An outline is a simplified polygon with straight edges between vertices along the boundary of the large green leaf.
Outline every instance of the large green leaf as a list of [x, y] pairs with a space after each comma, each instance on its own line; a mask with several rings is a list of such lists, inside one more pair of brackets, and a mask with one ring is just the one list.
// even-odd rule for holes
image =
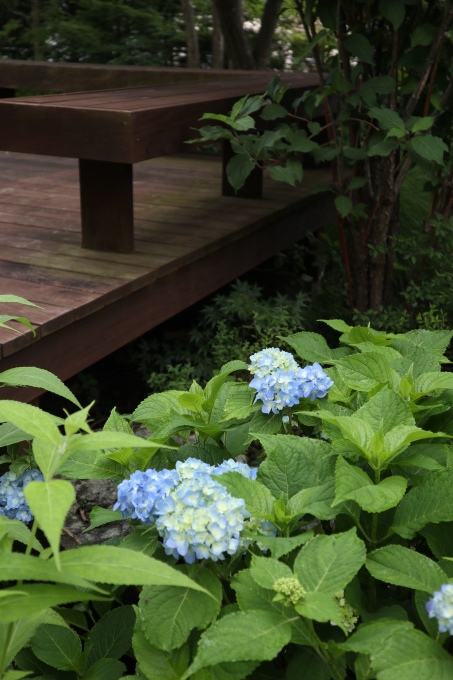
[[415, 152], [425, 160], [434, 162], [440, 165], [444, 165], [444, 153], [448, 152], [448, 147], [441, 138], [430, 134], [421, 134], [413, 137], [409, 142], [410, 145]]
[[[123, 663], [113, 658], [105, 658], [97, 660], [92, 666], [90, 666], [83, 676], [84, 680], [118, 680], [121, 678], [131, 678], [132, 676], [124, 676], [124, 674], [126, 667]], [[140, 680], [138, 676], [133, 676], [136, 680]]]
[[433, 640], [423, 633], [414, 629], [409, 622], [386, 620], [382, 620], [363, 625], [344, 643], [339, 644], [344, 649], [371, 655], [371, 666], [378, 680], [414, 680], [414, 676], [419, 680], [450, 680], [453, 676], [453, 660], [449, 653]]
[[203, 587], [175, 568], [141, 553], [110, 545], [79, 546], [76, 550], [63, 551], [60, 556], [62, 568], [64, 572], [85, 578], [89, 576], [93, 581], [119, 585], [169, 585], [190, 588], [209, 594]]
[[31, 646], [36, 657], [45, 663], [61, 671], [76, 671], [80, 670], [80, 666], [82, 654], [82, 647], [80, 639], [76, 632], [70, 628], [57, 625], [47, 624], [43, 624], [38, 629], [33, 638]]
[[252, 564], [250, 568], [250, 574], [256, 583], [263, 588], [269, 589], [273, 589], [275, 582], [282, 578], [293, 578], [293, 573], [290, 567], [276, 559], [254, 555], [252, 558]]
[[334, 535], [318, 535], [306, 544], [299, 552], [294, 563], [294, 571], [307, 592], [320, 592], [330, 595], [334, 595], [345, 588], [365, 562], [366, 556], [365, 544], [357, 537], [355, 528], [347, 532]]
[[378, 352], [369, 352], [365, 354], [355, 354], [341, 359], [336, 362], [336, 366], [342, 380], [350, 387], [355, 390], [368, 392], [377, 386], [384, 383], [390, 383], [392, 378], [392, 371], [385, 357]]
[[265, 517], [271, 515], [276, 499], [267, 487], [259, 482], [245, 477], [237, 472], [228, 472], [216, 477], [216, 480], [226, 488], [230, 494], [236, 498], [243, 498], [247, 509], [253, 517]]
[[292, 496], [287, 505], [287, 510], [291, 517], [307, 515], [311, 515], [319, 519], [327, 520], [335, 517], [336, 511], [331, 507], [335, 497], [335, 490], [334, 479], [332, 478], [325, 483], [315, 487], [304, 489]]
[[135, 611], [131, 605], [123, 605], [109, 611], [100, 618], [91, 629], [87, 637], [84, 645], [85, 661], [85, 669], [89, 669], [94, 664], [105, 658], [118, 659], [122, 656], [127, 653], [131, 646], [135, 619]]
[[447, 582], [448, 577], [438, 564], [426, 556], [408, 548], [397, 545], [389, 545], [372, 552], [368, 557], [366, 563], [367, 568], [374, 578], [389, 583], [429, 593], [439, 590], [442, 584]]
[[415, 533], [430, 523], [448, 522], [453, 520], [453, 495], [451, 491], [453, 487], [453, 470], [446, 470], [440, 472], [436, 471], [427, 473], [422, 477], [418, 486], [412, 488], [402, 500], [396, 510], [393, 523], [392, 530], [401, 536], [409, 539], [413, 537]]
[[374, 484], [364, 470], [347, 462], [342, 456], [338, 456], [336, 468], [336, 494], [333, 507], [347, 500], [353, 500], [364, 510], [371, 513], [382, 512], [397, 505], [404, 495], [407, 485], [407, 480], [399, 475], [386, 478], [378, 484]]
[[306, 361], [324, 363], [332, 363], [336, 360], [350, 353], [350, 349], [346, 348], [335, 349], [331, 349], [328, 345], [324, 337], [320, 334], [306, 331], [302, 331], [290, 336], [283, 336], [281, 339], [294, 348], [299, 356]]
[[[40, 558], [20, 553], [6, 553], [0, 553], [0, 581], [47, 581], [71, 585], [87, 589], [92, 589], [91, 583], [84, 578], [58, 570], [55, 563], [40, 559]], [[103, 592], [95, 588], [98, 592]]]
[[[0, 648], [2, 656], [3, 668], [0, 663], [0, 676], [4, 669], [8, 667], [21, 649], [25, 647], [44, 618], [46, 614], [45, 610], [36, 612], [30, 615], [16, 620], [12, 623], [0, 623]], [[2, 676], [6, 680], [6, 676]]]
[[229, 614], [217, 621], [201, 634], [195, 658], [187, 672], [182, 676], [182, 680], [188, 678], [199, 669], [227, 661], [272, 660], [291, 639], [291, 616], [284, 617], [276, 612], [262, 611], [249, 611]]
[[0, 601], [2, 620], [3, 623], [13, 622], [23, 618], [59, 605], [75, 602], [83, 602], [91, 600], [102, 600], [106, 597], [95, 594], [91, 591], [86, 591], [59, 584], [55, 585], [46, 583], [47, 584], [28, 584], [6, 589], [0, 591]]
[[29, 386], [45, 390], [66, 398], [80, 408], [81, 408], [80, 402], [67, 386], [55, 375], [49, 371], [41, 368], [30, 366], [25, 367], [16, 367], [7, 370], [0, 373], [0, 382], [6, 385], [21, 386]]
[[258, 480], [266, 485], [276, 498], [282, 497], [286, 501], [302, 489], [320, 485], [332, 477], [335, 463], [330, 445], [326, 441], [287, 435], [264, 435], [256, 434], [266, 452], [266, 458], [260, 466], [258, 473]]
[[37, 407], [32, 405], [11, 400], [0, 400], [0, 420], [3, 422], [9, 422], [33, 437], [36, 437], [56, 446], [60, 445], [61, 436], [57, 426], [52, 417]]
[[[171, 586], [145, 586], [140, 594], [139, 607], [142, 631], [152, 645], [166, 652], [179, 647], [186, 642], [192, 628], [205, 629], [219, 613], [222, 594], [220, 581], [210, 570], [203, 568], [198, 568], [194, 574], [196, 581], [212, 594], [212, 598], [195, 590]], [[188, 574], [194, 571], [186, 566], [182, 571]]]
[[74, 451], [66, 458], [58, 468], [58, 473], [72, 479], [101, 479], [124, 478], [125, 474], [125, 468], [117, 462], [108, 458], [104, 454], [91, 451]]
[[44, 532], [53, 552], [55, 563], [58, 569], [60, 568], [60, 557], [59, 553], [60, 545], [60, 538], [66, 516], [71, 506], [75, 499], [75, 491], [73, 486], [69, 481], [58, 479], [42, 482], [34, 481], [29, 483], [25, 488], [24, 493], [31, 510], [37, 521], [40, 528]]
[[138, 668], [147, 680], [180, 680], [189, 663], [190, 657], [190, 650], [188, 645], [183, 645], [178, 649], [166, 652], [151, 645], [143, 633], [138, 622], [136, 626], [133, 637], [133, 650], [138, 664]]

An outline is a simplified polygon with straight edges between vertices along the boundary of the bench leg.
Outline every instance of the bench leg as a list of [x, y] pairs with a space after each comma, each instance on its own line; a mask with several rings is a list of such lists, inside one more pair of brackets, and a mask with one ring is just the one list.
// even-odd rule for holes
[[134, 246], [133, 225], [133, 173], [131, 164], [79, 159], [79, 168], [80, 193], [81, 201], [82, 241], [82, 248], [120, 252], [131, 252]]

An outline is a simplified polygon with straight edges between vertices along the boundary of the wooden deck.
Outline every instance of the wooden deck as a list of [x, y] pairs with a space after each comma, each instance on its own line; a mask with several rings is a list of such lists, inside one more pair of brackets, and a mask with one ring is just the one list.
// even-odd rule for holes
[[[328, 180], [326, 171], [310, 171], [304, 181], [304, 191], [265, 179], [263, 199], [243, 199], [222, 196], [220, 160], [214, 157], [187, 154], [157, 158], [136, 164], [134, 170], [134, 223], [136, 237], [135, 252], [124, 254], [82, 249], [80, 245], [80, 207], [77, 160], [71, 159], [0, 152], [0, 293], [20, 295], [39, 305], [40, 309], [1, 304], [0, 313], [27, 316], [33, 323], [37, 334], [0, 329], [0, 371], [14, 366], [35, 365], [52, 371], [65, 380], [239, 276], [332, 218], [332, 203], [323, 195], [308, 196], [310, 187]], [[36, 389], [2, 388], [0, 397], [31, 400], [40, 394]]]

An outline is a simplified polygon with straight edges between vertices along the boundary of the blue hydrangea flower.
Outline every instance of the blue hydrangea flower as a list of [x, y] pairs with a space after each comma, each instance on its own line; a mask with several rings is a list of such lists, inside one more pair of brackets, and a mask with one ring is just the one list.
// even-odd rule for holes
[[258, 399], [263, 402], [262, 413], [279, 413], [286, 407], [290, 407], [299, 403], [300, 399], [309, 397], [312, 401], [316, 398], [323, 398], [333, 384], [332, 380], [326, 375], [318, 363], [302, 368], [297, 363], [292, 354], [275, 348], [266, 348], [250, 357], [249, 369], [254, 377], [249, 386], [256, 390], [255, 403]]
[[207, 475], [184, 479], [169, 495], [160, 499], [156, 505], [156, 527], [163, 540], [163, 544], [166, 554], [171, 555], [177, 559], [182, 556], [187, 563], [192, 563], [197, 559], [205, 559], [210, 558], [214, 561], [225, 559], [225, 554], [233, 555], [240, 545], [240, 533], [243, 528], [245, 519], [248, 515], [244, 500], [232, 497], [222, 485]]
[[439, 633], [447, 632], [451, 635], [453, 635], [453, 584], [445, 584], [441, 586], [440, 591], [436, 591], [431, 599], [426, 604], [426, 609], [429, 615], [429, 618], [437, 618]]
[[228, 459], [215, 467], [195, 458], [189, 458], [184, 461], [177, 461], [175, 470], [157, 470], [137, 471], [118, 486], [118, 499], [113, 509], [120, 509], [125, 518], [138, 519], [147, 524], [154, 523], [162, 539], [166, 553], [177, 558], [182, 557], [191, 564], [196, 559], [210, 558], [215, 561], [224, 559], [226, 554], [233, 554], [238, 548], [244, 519], [249, 516], [242, 499], [233, 498], [222, 485], [212, 478], [225, 472], [236, 471], [249, 479], [256, 479], [257, 469], [250, 468], [247, 464]]
[[4, 515], [10, 519], [18, 519], [26, 523], [31, 521], [33, 517], [25, 497], [24, 489], [30, 481], [43, 481], [43, 476], [39, 470], [34, 469], [25, 472], [18, 476], [15, 472], [9, 471], [0, 477], [0, 515]]
[[155, 518], [155, 507], [157, 501], [168, 494], [176, 485], [179, 481], [179, 477], [177, 471], [173, 470], [163, 470], [159, 472], [150, 468], [144, 472], [138, 470], [132, 474], [129, 479], [120, 483], [118, 487], [118, 499], [113, 508], [114, 510], [120, 509], [125, 518], [139, 519], [143, 522], [148, 524], [154, 522]]

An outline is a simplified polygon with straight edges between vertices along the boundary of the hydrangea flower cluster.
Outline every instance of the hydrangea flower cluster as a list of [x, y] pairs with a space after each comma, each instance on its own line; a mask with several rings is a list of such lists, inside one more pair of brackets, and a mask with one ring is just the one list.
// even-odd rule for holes
[[137, 471], [119, 485], [117, 502], [113, 509], [120, 509], [124, 517], [137, 518], [148, 524], [154, 523], [162, 539], [165, 553], [178, 559], [181, 555], [187, 563], [192, 563], [197, 559], [223, 560], [226, 554], [234, 554], [240, 545], [240, 533], [248, 516], [243, 499], [233, 498], [214, 477], [228, 471], [236, 471], [249, 478], [255, 478], [257, 470], [231, 459], [214, 467], [194, 458], [176, 462], [176, 469], [158, 471], [151, 469], [144, 472]]
[[426, 609], [429, 615], [429, 618], [437, 618], [439, 633], [447, 632], [451, 635], [453, 635], [453, 584], [442, 584], [440, 591], [436, 591], [431, 599], [426, 604]]
[[263, 403], [262, 412], [267, 414], [271, 412], [277, 414], [285, 408], [296, 405], [302, 397], [312, 399], [325, 397], [333, 382], [326, 374], [318, 363], [301, 368], [297, 363], [291, 353], [270, 347], [255, 353], [250, 358], [251, 363], [248, 368], [254, 376], [249, 386], [256, 390], [255, 402], [260, 399]]
[[30, 522], [33, 518], [32, 514], [25, 498], [24, 491], [25, 486], [32, 481], [43, 481], [43, 477], [40, 471], [35, 468], [18, 475], [10, 470], [0, 477], [0, 515], [4, 515], [10, 519], [17, 519], [25, 523]]

